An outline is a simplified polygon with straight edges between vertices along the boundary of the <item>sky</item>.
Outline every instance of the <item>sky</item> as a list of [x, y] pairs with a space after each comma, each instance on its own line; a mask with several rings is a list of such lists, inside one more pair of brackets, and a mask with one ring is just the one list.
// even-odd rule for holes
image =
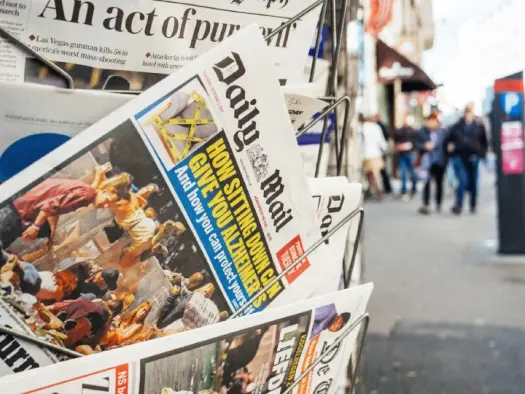
[[[477, 8], [479, 4], [479, 0], [433, 0], [433, 6], [435, 29], [434, 48], [425, 52], [423, 65], [427, 73], [439, 83], [442, 83], [452, 71], [447, 69], [453, 57], [457, 56], [458, 46], [458, 35], [461, 29], [472, 15], [472, 10]], [[494, 1], [492, 0], [482, 0], [485, 1]]]
[[[487, 107], [483, 108], [483, 101], [487, 94], [487, 90], [491, 85], [491, 78], [497, 77], [487, 72], [486, 62], [501, 61], [503, 59], [491, 59], [490, 54], [483, 50], [483, 42], [473, 47], [465, 47], [465, 39], [468, 37], [475, 40], [479, 25], [474, 21], [481, 15], [485, 15], [496, 8], [505, 6], [511, 0], [433, 0], [435, 30], [434, 47], [430, 50], [426, 51], [423, 58], [423, 68], [436, 83], [444, 84], [441, 90], [443, 96], [449, 104], [459, 108], [463, 107], [467, 102], [475, 101], [478, 113], [485, 111]], [[522, 23], [523, 14], [507, 20], [510, 25]], [[510, 46], [516, 45], [511, 41], [505, 41], [502, 36], [501, 45]], [[508, 64], [513, 67], [511, 63], [499, 63], [496, 72]], [[472, 49], [467, 56], [465, 53], [466, 48]], [[521, 0], [524, 6], [525, 12], [525, 0]]]

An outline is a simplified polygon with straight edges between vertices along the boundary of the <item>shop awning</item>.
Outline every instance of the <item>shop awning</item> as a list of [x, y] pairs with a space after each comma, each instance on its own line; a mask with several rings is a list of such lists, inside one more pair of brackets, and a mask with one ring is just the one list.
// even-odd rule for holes
[[417, 65], [409, 60], [404, 56], [386, 44], [378, 38], [376, 46], [376, 53], [378, 80], [383, 84], [393, 84], [396, 79], [402, 80], [402, 91], [406, 92], [435, 90], [437, 86], [423, 70]]

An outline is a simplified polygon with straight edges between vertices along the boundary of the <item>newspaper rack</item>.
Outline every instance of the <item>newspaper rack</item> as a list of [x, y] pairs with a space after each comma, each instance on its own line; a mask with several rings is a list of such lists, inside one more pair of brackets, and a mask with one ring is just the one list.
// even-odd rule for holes
[[[317, 117], [299, 129], [296, 134], [297, 139], [323, 119], [323, 125], [315, 169], [315, 177], [319, 176], [321, 161], [327, 133], [327, 118], [333, 111], [335, 119], [334, 139], [336, 163], [336, 175], [341, 175], [345, 142], [348, 133], [351, 101], [350, 96], [336, 97], [338, 67], [345, 29], [346, 16], [348, 9], [348, 0], [341, 0], [340, 5], [340, 15], [337, 19], [337, 0], [318, 0], [273, 31], [264, 38], [269, 39], [318, 7], [322, 6], [318, 25], [310, 69], [309, 83], [314, 79], [318, 55], [321, 44], [322, 31], [328, 8], [330, 8], [331, 40], [331, 64], [325, 97], [319, 98], [326, 101], [327, 105]], [[325, 236], [319, 239], [300, 256], [232, 315], [229, 319], [239, 317], [245, 309], [270, 287], [288, 273], [346, 224], [358, 216], [357, 230], [349, 264], [343, 259], [342, 263], [343, 283], [345, 289], [349, 287], [356, 259], [361, 236], [364, 218], [364, 208], [358, 208], [348, 215], [327, 232]], [[288, 394], [328, 353], [353, 331], [357, 329], [361, 329], [355, 353], [351, 355], [354, 360], [353, 371], [357, 370], [361, 358], [370, 318], [369, 314], [365, 313], [359, 317], [335, 340], [333, 344], [320, 354], [312, 363], [282, 394]], [[73, 78], [68, 72], [34, 50], [15, 36], [0, 26], [0, 36], [27, 53], [31, 55], [44, 65], [48, 67], [64, 80], [68, 89], [75, 89]], [[14, 336], [37, 345], [68, 356], [72, 358], [83, 357], [81, 353], [59, 346], [25, 333], [0, 324], [0, 333]], [[109, 83], [113, 76], [109, 76], [104, 82], [102, 89], [110, 93], [127, 94], [140, 94], [141, 90], [114, 90], [108, 89]], [[338, 107], [344, 103], [342, 129], [339, 137], [338, 124]], [[351, 391], [355, 386], [356, 374], [352, 373], [351, 380]]]

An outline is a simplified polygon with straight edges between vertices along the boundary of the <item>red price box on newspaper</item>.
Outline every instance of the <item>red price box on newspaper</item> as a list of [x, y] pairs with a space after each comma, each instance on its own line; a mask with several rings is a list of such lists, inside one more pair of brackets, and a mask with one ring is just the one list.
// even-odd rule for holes
[[[295, 261], [304, 253], [304, 248], [300, 237], [299, 235], [295, 237], [282, 248], [277, 252], [277, 257], [280, 265], [283, 270]], [[299, 263], [289, 272], [285, 276], [287, 281], [291, 283], [297, 279], [310, 265], [310, 264], [307, 258], [306, 258]]]

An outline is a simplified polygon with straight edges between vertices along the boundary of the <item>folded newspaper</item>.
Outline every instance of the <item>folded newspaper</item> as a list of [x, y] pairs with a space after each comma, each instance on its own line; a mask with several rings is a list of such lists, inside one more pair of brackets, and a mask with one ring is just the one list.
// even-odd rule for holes
[[128, 101], [130, 96], [113, 94], [97, 91], [60, 89], [31, 84], [0, 83], [0, 183], [5, 181], [34, 162], [53, 150], [72, 137], [115, 110]]
[[[327, 234], [360, 206], [362, 187], [361, 183], [349, 183], [347, 177], [327, 177], [325, 178], [312, 178], [308, 180], [312, 195], [317, 207], [317, 213], [321, 228], [322, 237]], [[343, 259], [345, 255], [345, 249], [353, 247], [356, 235], [358, 216], [350, 220], [339, 230], [325, 242], [326, 254], [330, 258], [325, 263], [323, 279], [316, 287], [312, 293], [316, 296], [334, 292], [341, 288], [341, 282], [343, 274]], [[347, 268], [351, 262], [347, 259]]]
[[358, 321], [364, 314], [373, 286], [369, 284], [273, 309], [240, 319], [236, 319], [173, 336], [107, 352], [0, 379], [0, 392], [13, 394], [22, 393], [38, 393], [83, 394], [89, 392], [120, 394], [171, 394], [175, 393], [224, 394], [279, 394], [289, 389], [293, 394], [332, 393], [335, 388], [335, 382], [353, 352], [360, 326]]
[[[266, 36], [299, 13], [315, 4], [316, 0], [239, 0], [218, 2], [211, 0], [163, 1], [147, 0], [112, 0], [108, 2], [99, 2], [87, 0], [18, 0], [14, 1], [0, 1], [0, 25], [41, 55], [55, 62], [72, 76], [77, 87], [101, 88], [109, 83], [108, 77], [124, 78], [132, 89], [145, 89], [233, 34], [242, 27], [254, 23], [259, 24], [261, 33]], [[269, 39], [268, 44], [271, 49], [269, 55], [274, 61], [280, 79], [294, 83], [300, 81], [321, 9], [320, 5]], [[36, 60], [1, 39], [0, 81], [35, 82], [63, 86], [63, 81]]]
[[308, 121], [312, 119], [314, 115], [322, 111], [328, 104], [324, 101], [315, 97], [315, 84], [301, 84], [303, 85], [284, 86], [282, 87], [285, 97], [290, 117], [296, 131]]
[[[361, 183], [349, 183], [347, 177], [328, 177], [326, 178], [309, 178], [309, 184], [313, 198], [317, 206], [317, 213], [321, 226], [321, 232], [324, 237], [357, 208], [361, 199], [362, 187]], [[325, 261], [325, 271], [323, 275], [324, 279], [318, 283], [313, 292], [314, 296], [328, 294], [345, 288], [343, 276], [345, 266], [347, 271], [353, 254], [349, 251], [355, 243], [356, 233], [355, 229], [358, 218], [353, 218], [327, 240], [323, 246], [329, 259]], [[331, 394], [345, 393], [347, 384], [347, 361], [330, 387]], [[346, 258], [346, 265], [343, 264], [343, 258]], [[345, 249], [347, 252], [345, 257]]]
[[[282, 272], [321, 236], [306, 178], [302, 174], [300, 156], [279, 84], [272, 72], [269, 51], [256, 25], [243, 30], [130, 102], [0, 186], [0, 240], [3, 246], [0, 256], [0, 313], [8, 325], [85, 354], [116, 348], [257, 311], [307, 297], [324, 268], [313, 253], [287, 272]], [[42, 365], [25, 352], [27, 363], [21, 358], [4, 358], [5, 368], [18, 371]]]

